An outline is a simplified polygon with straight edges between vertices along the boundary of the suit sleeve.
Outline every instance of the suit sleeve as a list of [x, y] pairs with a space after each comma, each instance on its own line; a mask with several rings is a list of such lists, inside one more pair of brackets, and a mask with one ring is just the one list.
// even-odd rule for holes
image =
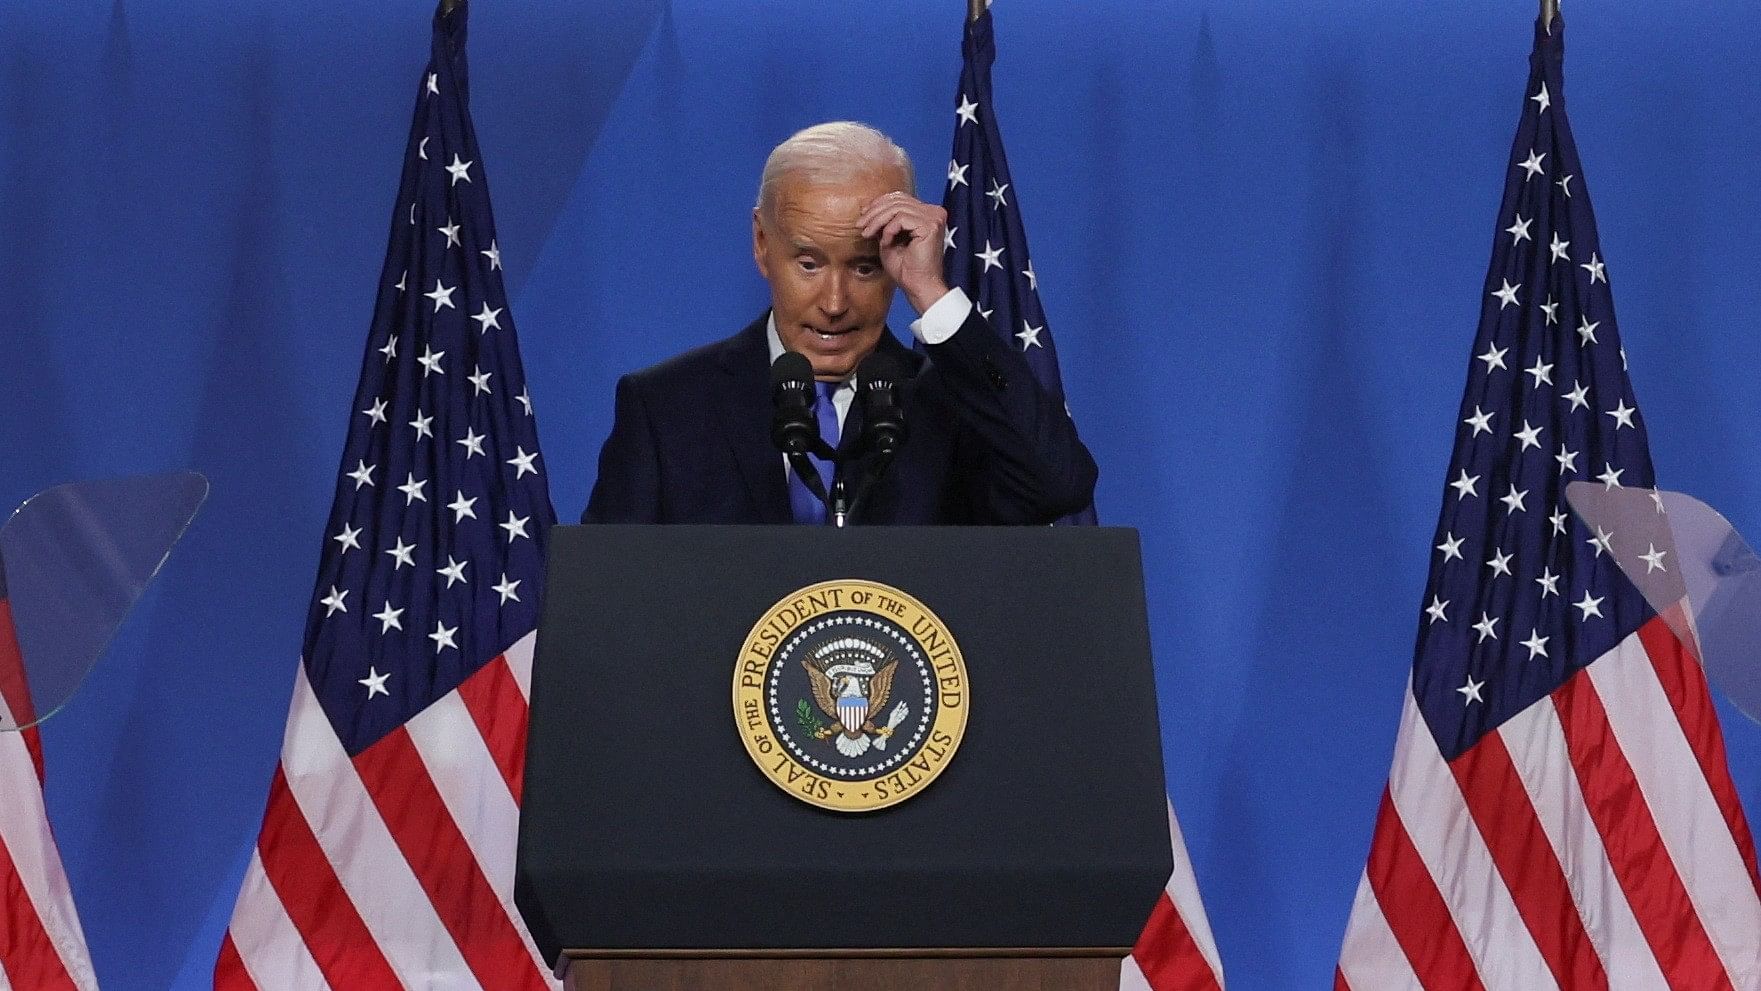
[[659, 463], [654, 433], [637, 381], [626, 375], [617, 383], [613, 427], [601, 450], [597, 478], [582, 519], [583, 523], [644, 524], [658, 522], [660, 499]]
[[1000, 338], [974, 308], [959, 330], [944, 342], [926, 346], [935, 372], [945, 384], [964, 431], [959, 464], [978, 520], [1000, 524], [1046, 524], [1091, 505], [1099, 470], [1066, 411], [1037, 381], [1024, 357]]

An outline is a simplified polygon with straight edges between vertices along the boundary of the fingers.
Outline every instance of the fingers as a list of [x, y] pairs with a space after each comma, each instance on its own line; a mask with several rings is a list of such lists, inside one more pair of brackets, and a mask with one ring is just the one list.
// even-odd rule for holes
[[[915, 233], [946, 223], [946, 212], [940, 207], [924, 203], [903, 192], [893, 192], [878, 198], [865, 208], [857, 222], [864, 238], [875, 238], [896, 221], [902, 223], [904, 230]], [[888, 243], [893, 232], [881, 243]]]
[[873, 207], [860, 218], [861, 235], [865, 238], [877, 238], [883, 244], [890, 244], [900, 231], [915, 235], [932, 231], [945, 223], [946, 213], [938, 206], [933, 206], [916, 201], [895, 202]]

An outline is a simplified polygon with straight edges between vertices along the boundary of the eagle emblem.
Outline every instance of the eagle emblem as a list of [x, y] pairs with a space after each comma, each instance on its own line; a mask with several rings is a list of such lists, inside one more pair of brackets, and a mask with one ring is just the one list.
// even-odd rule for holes
[[880, 726], [870, 717], [886, 710], [898, 662], [880, 646], [862, 639], [840, 638], [824, 644], [800, 661], [809, 678], [812, 695], [817, 706], [834, 723], [814, 731], [818, 739], [832, 738], [838, 752], [847, 757], [860, 757], [871, 748], [884, 751], [896, 728], [909, 717], [909, 705], [897, 702]]

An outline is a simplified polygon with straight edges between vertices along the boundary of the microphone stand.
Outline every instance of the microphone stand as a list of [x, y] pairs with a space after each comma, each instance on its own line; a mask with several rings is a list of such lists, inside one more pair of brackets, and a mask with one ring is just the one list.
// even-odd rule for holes
[[[894, 451], [875, 455], [869, 470], [863, 477], [856, 488], [854, 496], [850, 498], [845, 516], [853, 518], [866, 499], [872, 492], [876, 483], [885, 473], [895, 455]], [[844, 485], [843, 480], [839, 479], [833, 492], [840, 492]], [[845, 525], [840, 522], [839, 526]]]

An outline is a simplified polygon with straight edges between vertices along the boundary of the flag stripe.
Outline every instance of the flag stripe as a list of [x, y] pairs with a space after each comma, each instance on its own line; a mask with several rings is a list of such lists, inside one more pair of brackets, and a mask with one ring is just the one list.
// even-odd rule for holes
[[272, 781], [265, 820], [257, 847], [265, 875], [304, 941], [326, 947], [315, 961], [328, 984], [343, 988], [397, 988], [399, 980], [339, 879], [292, 792], [286, 775], [279, 769]]
[[217, 959], [213, 984], [215, 991], [257, 991], [258, 986], [252, 979], [238, 953], [230, 931], [223, 939]]
[[521, 698], [529, 702], [533, 660], [537, 633], [533, 632], [521, 638], [504, 652], [503, 659], [511, 672]]
[[[465, 688], [500, 671], [509, 682], [508, 699], [523, 725], [526, 705], [513, 690], [505, 667], [498, 662], [486, 666], [461, 685], [460, 691], [446, 695], [406, 724], [410, 737], [448, 813], [478, 865], [539, 973], [548, 971], [527, 934], [524, 921], [512, 900], [518, 830], [497, 827], [501, 824], [518, 821], [518, 805], [511, 793], [500, 785], [501, 773], [462, 698]], [[505, 714], [501, 718], [505, 724], [511, 718]]]
[[476, 979], [486, 987], [541, 989], [545, 986], [513, 925], [427, 772], [406, 727], [391, 731], [353, 760], [389, 831]]
[[[1613, 732], [1592, 677], [1600, 669], [1613, 669], [1629, 649], [1623, 645], [1566, 683], [1554, 694], [1571, 758], [1591, 816], [1596, 823], [1613, 868], [1651, 948], [1672, 987], [1711, 990], [1731, 987], [1657, 830], [1657, 826], [1636, 779], [1633, 768]], [[1652, 721], [1648, 712], [1640, 721]]]
[[1170, 896], [1165, 891], [1157, 900], [1146, 925], [1131, 953], [1132, 957], [1151, 987], [1159, 991], [1201, 991], [1220, 987], [1214, 973], [1199, 951], [1198, 947]]
[[0, 703], [4, 703], [7, 721], [0, 726], [11, 726], [16, 723], [30, 723], [34, 721], [34, 712], [25, 668], [13, 621], [9, 597], [0, 594]]
[[1723, 739], [1703, 668], [1694, 653], [1675, 636], [1667, 620], [1642, 626], [1638, 634], [1652, 665], [1653, 671], [1678, 720], [1680, 727], [1731, 835], [1752, 885], [1761, 896], [1761, 874], [1757, 874], [1757, 856], [1754, 841], [1728, 768]]
[[[1411, 963], [1383, 913], [1375, 892], [1367, 875], [1360, 878], [1352, 915], [1353, 924], [1347, 934], [1340, 956], [1340, 963], [1335, 975], [1335, 991], [1350, 991], [1354, 983], [1367, 991], [1425, 991]], [[1433, 887], [1436, 917], [1459, 939]], [[1459, 957], [1466, 969], [1458, 969], [1459, 973], [1472, 974], [1464, 946], [1459, 948]], [[1391, 805], [1383, 805], [1392, 814]]]
[[1607, 989], [1609, 980], [1586, 933], [1563, 870], [1530, 802], [1519, 800], [1526, 792], [1499, 732], [1494, 732], [1449, 765], [1501, 878], [1559, 986], [1581, 991]]
[[499, 775], [506, 785], [513, 802], [515, 817], [522, 795], [528, 703], [520, 691], [505, 654], [492, 661], [459, 686], [458, 695], [486, 746]]
[[[323, 888], [332, 900], [343, 899], [361, 918], [396, 975], [418, 986], [436, 974], [465, 974], [467, 965], [413, 874], [312, 692], [302, 666], [296, 673], [296, 689], [281, 763], [296, 806], [290, 814], [302, 815], [322, 849], [323, 858], [303, 861], [309, 869], [331, 871], [342, 889]], [[288, 904], [286, 892], [281, 892], [285, 907], [316, 956], [321, 958], [328, 948], [319, 946], [303, 918], [310, 913], [324, 913], [330, 904], [307, 896], [305, 905]], [[259, 843], [266, 870], [283, 855], [275, 843]]]
[[254, 848], [239, 900], [240, 913], [236, 913], [222, 947], [221, 958], [216, 967], [214, 991], [253, 991], [257, 989], [298, 988], [304, 991], [323, 991], [330, 987], [304, 941], [276, 895], [264, 871], [260, 853]]
[[1199, 892], [1196, 878], [1176, 813], [1170, 799], [1167, 807], [1171, 849], [1174, 853], [1172, 870], [1165, 891], [1194, 945], [1211, 973], [1214, 984], [1219, 988], [1224, 986], [1223, 971], [1220, 959]]
[[0, 838], [0, 971], [20, 989], [40, 989], [54, 991], [77, 988], [57, 948], [47, 932], [3, 838]]
[[[1618, 828], [1624, 841], [1639, 838], [1659, 845], [1632, 863], [1635, 875], [1619, 872], [1642, 921], [1646, 919], [1632, 890], [1632, 880], [1651, 879], [1647, 887], [1672, 882], [1691, 918], [1670, 920], [1676, 909], [1675, 893], [1668, 894], [1671, 911], [1658, 913], [1656, 930], [1647, 924], [1647, 932], [1674, 932], [1669, 939], [1685, 953], [1695, 947], [1693, 932], [1708, 940], [1731, 980], [1756, 976], [1761, 952], [1761, 902], [1755, 898], [1753, 878], [1715, 801], [1700, 764], [1676, 720], [1646, 716], [1669, 711], [1670, 704], [1656, 675], [1656, 662], [1637, 633], [1588, 671], [1591, 684], [1583, 689], [1586, 725], [1598, 716], [1604, 723], [1595, 727], [1610, 753], [1627, 755], [1631, 769], [1621, 784], [1636, 790], [1638, 804], [1617, 826], [1611, 816], [1603, 829]], [[1668, 636], [1663, 619], [1652, 619], [1649, 623]], [[1601, 741], [1593, 736], [1588, 741], [1593, 748]]]
[[[4, 891], [0, 896], [0, 964], [24, 987], [32, 987], [19, 974], [41, 975], [46, 982], [57, 969], [78, 987], [91, 989], [96, 984], [80, 923], [44, 806], [40, 772], [40, 753], [32, 745], [36, 735], [34, 731], [0, 731], [0, 852]], [[39, 960], [35, 932], [51, 946], [53, 966]], [[0, 698], [0, 722], [11, 718], [5, 700]]]
[[1385, 789], [1364, 877], [1379, 904], [1398, 905], [1397, 912], [1380, 912], [1413, 971], [1426, 987], [1485, 991], [1478, 970], [1436, 882], [1407, 831], [1389, 792]]
[[[1466, 806], [1464, 796], [1414, 703], [1408, 702], [1400, 737], [1407, 744], [1398, 748], [1388, 793], [1404, 832], [1432, 878], [1473, 961], [1474, 970], [1485, 987], [1497, 991], [1507, 988], [1534, 991], [1557, 986], [1545, 961], [1527, 929]], [[1472, 933], [1459, 930], [1464, 919], [1473, 921]], [[1429, 982], [1430, 974], [1420, 966], [1420, 975]], [[1378, 895], [1386, 897], [1388, 891], [1378, 886]], [[1393, 915], [1385, 900], [1383, 913]]]
[[1601, 838], [1589, 813], [1570, 759], [1563, 728], [1551, 699], [1541, 701], [1502, 726], [1498, 733], [1522, 782], [1522, 793], [1512, 793], [1512, 802], [1525, 795], [1546, 835], [1547, 844], [1564, 868], [1580, 918], [1596, 921], [1588, 930], [1605, 972], [1617, 980], [1622, 991], [1664, 991], [1668, 986], [1610, 866]]

